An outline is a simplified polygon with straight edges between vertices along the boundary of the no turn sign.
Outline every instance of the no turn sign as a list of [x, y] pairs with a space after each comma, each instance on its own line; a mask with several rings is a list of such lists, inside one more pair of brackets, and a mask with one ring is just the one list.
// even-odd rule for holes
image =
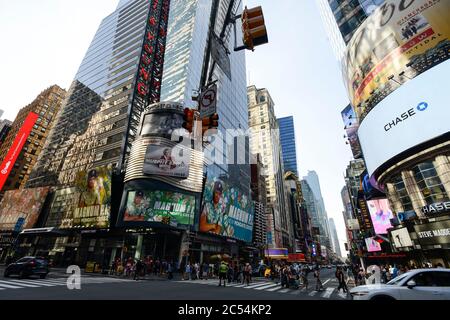
[[200, 101], [200, 110], [201, 116], [202, 118], [211, 116], [216, 113], [217, 109], [217, 85], [213, 85], [213, 86], [209, 88], [203, 93], [202, 93]]

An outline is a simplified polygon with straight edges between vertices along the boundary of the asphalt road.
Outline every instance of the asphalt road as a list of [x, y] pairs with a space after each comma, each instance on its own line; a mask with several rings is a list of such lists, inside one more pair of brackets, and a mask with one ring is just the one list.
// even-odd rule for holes
[[194, 300], [198, 301], [207, 300], [252, 300], [256, 301], [279, 300], [346, 300], [346, 295], [338, 294], [336, 289], [337, 283], [334, 279], [334, 270], [323, 269], [321, 277], [325, 290], [321, 292], [314, 291], [315, 281], [311, 273], [309, 277], [309, 290], [296, 290], [282, 288], [275, 283], [264, 279], [257, 279], [248, 287], [241, 284], [235, 284], [225, 287], [218, 287], [218, 280], [175, 281], [159, 280], [151, 280], [135, 281], [122, 278], [103, 276], [93, 276], [83, 275], [81, 279], [81, 290], [69, 290], [66, 285], [68, 276], [61, 273], [51, 273], [47, 279], [31, 279], [3, 278], [0, 272], [0, 300], [137, 300]]

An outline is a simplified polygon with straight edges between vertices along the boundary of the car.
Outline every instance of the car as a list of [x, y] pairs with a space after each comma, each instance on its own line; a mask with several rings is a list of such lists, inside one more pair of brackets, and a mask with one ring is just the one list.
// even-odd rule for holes
[[266, 265], [259, 265], [252, 268], [252, 276], [255, 277], [264, 277], [266, 269], [268, 269], [268, 266]]
[[45, 279], [49, 272], [49, 263], [45, 258], [28, 256], [20, 259], [14, 263], [9, 264], [6, 268], [4, 272], [4, 277], [8, 277], [11, 275], [17, 275], [21, 278], [26, 278], [32, 276], [38, 276], [42, 279]]
[[350, 290], [351, 295], [353, 300], [372, 300], [377, 301], [400, 300], [450, 300], [450, 269], [434, 268], [436, 269], [416, 269], [405, 273], [393, 279], [386, 284], [374, 284], [358, 286]]

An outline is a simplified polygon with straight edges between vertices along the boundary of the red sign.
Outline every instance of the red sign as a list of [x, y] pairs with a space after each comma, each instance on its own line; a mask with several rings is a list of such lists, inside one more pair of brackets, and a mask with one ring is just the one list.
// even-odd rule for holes
[[288, 257], [288, 262], [306, 262], [305, 257], [305, 255], [303, 254], [289, 254]]
[[2, 163], [0, 167], [0, 191], [1, 191], [19, 155], [39, 116], [32, 112], [30, 112], [19, 131], [12, 145]]

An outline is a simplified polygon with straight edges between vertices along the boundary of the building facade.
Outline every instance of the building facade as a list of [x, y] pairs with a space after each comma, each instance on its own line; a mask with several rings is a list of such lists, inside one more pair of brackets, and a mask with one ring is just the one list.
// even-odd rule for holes
[[333, 251], [338, 257], [342, 257], [339, 240], [335, 223], [333, 218], [329, 218], [330, 232], [331, 233], [333, 246], [332, 247]]
[[280, 132], [280, 140], [282, 148], [282, 152], [284, 168], [285, 172], [291, 171], [298, 177], [297, 155], [296, 148], [296, 141], [294, 121], [293, 116], [289, 117], [279, 118], [278, 121]]
[[65, 90], [56, 85], [54, 85], [40, 93], [38, 97], [31, 103], [27, 106], [21, 109], [13, 122], [7, 135], [0, 147], [0, 163], [4, 160], [26, 119], [28, 115], [32, 112], [39, 116], [30, 133], [5, 183], [2, 192], [15, 189], [23, 188], [27, 182], [30, 174], [37, 162], [38, 157], [42, 151], [46, 142], [48, 136], [55, 122], [56, 118], [66, 94]]
[[283, 174], [284, 170], [282, 157], [278, 122], [274, 110], [274, 103], [267, 89], [258, 89], [253, 85], [248, 88], [248, 107], [249, 123], [251, 130], [251, 135], [250, 140], [252, 153], [262, 155], [265, 170], [267, 190], [268, 214], [268, 227], [269, 239], [272, 239], [271, 243], [272, 247], [289, 247], [289, 226], [290, 220], [287, 213], [285, 190], [283, 180]]

